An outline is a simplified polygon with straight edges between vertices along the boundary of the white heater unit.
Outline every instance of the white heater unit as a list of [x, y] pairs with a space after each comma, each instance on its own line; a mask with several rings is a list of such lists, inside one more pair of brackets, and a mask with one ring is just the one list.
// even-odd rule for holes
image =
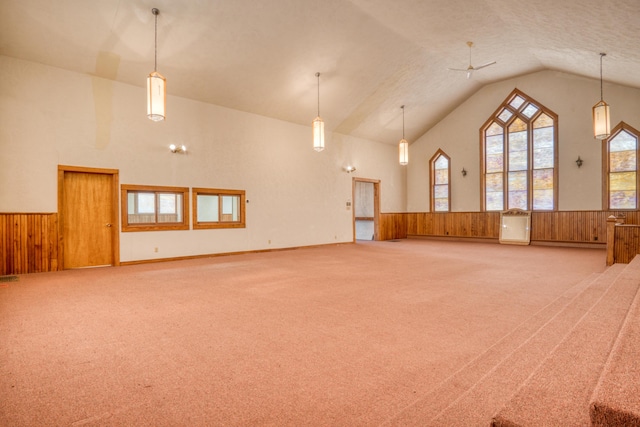
[[519, 209], [512, 209], [501, 212], [500, 219], [500, 229], [499, 242], [502, 244], [507, 244], [530, 245], [530, 235], [531, 213], [532, 212]]

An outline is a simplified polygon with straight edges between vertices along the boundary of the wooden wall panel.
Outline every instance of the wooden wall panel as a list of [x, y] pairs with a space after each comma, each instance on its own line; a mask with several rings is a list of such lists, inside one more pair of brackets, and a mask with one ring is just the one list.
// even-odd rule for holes
[[381, 214], [379, 220], [379, 240], [389, 240], [407, 238], [407, 213], [387, 213], [385, 214]]
[[640, 226], [634, 225], [617, 225], [615, 228], [614, 259], [614, 263], [629, 263], [640, 251]]
[[56, 271], [58, 267], [58, 226], [56, 213], [0, 213], [0, 247], [1, 251], [0, 268], [0, 275], [20, 274], [51, 271]]
[[[499, 239], [500, 212], [451, 212], [443, 213], [422, 212], [418, 213], [405, 213], [381, 214], [380, 238], [384, 240], [402, 238], [408, 236], [430, 236]], [[591, 244], [606, 244], [606, 223], [609, 216], [624, 216], [626, 224], [640, 224], [640, 212], [636, 211], [557, 211], [553, 212], [532, 212], [531, 227], [531, 242]]]

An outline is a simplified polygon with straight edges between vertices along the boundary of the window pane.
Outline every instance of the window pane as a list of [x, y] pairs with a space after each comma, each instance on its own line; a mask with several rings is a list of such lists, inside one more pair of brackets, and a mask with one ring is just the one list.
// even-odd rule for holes
[[620, 190], [636, 190], [636, 172], [621, 172], [619, 173], [611, 173], [610, 176], [610, 183], [609, 181], [611, 191]]
[[443, 169], [445, 170], [436, 170], [435, 175], [435, 183], [433, 183], [437, 185], [440, 184], [448, 184], [448, 169]]
[[159, 210], [157, 222], [160, 223], [167, 223], [182, 222], [182, 194], [174, 193], [158, 193], [159, 206]]
[[518, 96], [517, 96], [510, 102], [509, 106], [510, 105], [516, 110], [520, 108], [520, 107], [525, 101], [522, 97]]
[[491, 136], [486, 137], [485, 150], [486, 154], [501, 154], [504, 152], [503, 139], [503, 134]]
[[522, 190], [527, 190], [527, 175], [526, 171], [520, 171], [518, 172], [510, 172], [508, 175], [508, 187], [509, 191]]
[[486, 175], [485, 180], [485, 201], [487, 210], [503, 210], [504, 205], [503, 200], [503, 173], [492, 173]]
[[448, 198], [448, 185], [435, 185], [434, 188], [434, 195], [436, 199], [441, 198]]
[[495, 122], [493, 122], [487, 129], [485, 133], [487, 140], [490, 136], [501, 135], [504, 133], [502, 126], [499, 125]]
[[514, 208], [527, 209], [527, 171], [522, 171], [520, 172], [510, 172], [508, 175], [508, 208], [510, 209]]
[[553, 201], [553, 189], [541, 190], [537, 190], [533, 189], [533, 210], [554, 210]]
[[496, 155], [487, 155], [486, 173], [502, 172], [504, 168], [503, 163], [503, 154], [498, 154]]
[[547, 127], [545, 128], [540, 128], [534, 129], [533, 134], [534, 141], [533, 142], [533, 169], [550, 168], [554, 166], [554, 152], [553, 129], [552, 127]]
[[538, 170], [533, 170], [533, 189], [553, 189], [553, 169], [542, 169]]
[[135, 214], [136, 202], [135, 204], [136, 197], [136, 193], [132, 192], [127, 192], [127, 211], [128, 215]]
[[159, 214], [176, 214], [176, 194], [170, 193], [158, 193], [159, 203]]
[[499, 115], [498, 117], [501, 121], [506, 123], [513, 115], [513, 113], [507, 109], [505, 108]]
[[203, 195], [199, 194], [197, 197], [197, 222], [219, 222], [219, 203], [217, 195]]
[[532, 104], [528, 104], [521, 114], [524, 114], [527, 118], [531, 118], [534, 114], [535, 115], [538, 110], [539, 110], [538, 107]]
[[553, 188], [554, 184], [553, 177], [553, 169], [533, 170], [533, 210], [551, 210], [554, 208], [553, 197], [554, 199]]
[[154, 214], [155, 212], [155, 193], [133, 193], [137, 195], [137, 213]]
[[491, 211], [499, 211], [503, 210], [504, 203], [503, 200], [503, 192], [486, 192], [486, 210]]
[[533, 127], [536, 128], [549, 127], [553, 127], [554, 125], [553, 119], [549, 116], [548, 115], [543, 113], [535, 120]]
[[637, 139], [631, 134], [624, 130], [621, 130], [614, 138], [609, 141], [609, 151], [611, 152], [632, 150], [636, 150], [637, 146]]
[[528, 154], [526, 150], [521, 151], [511, 150], [509, 152], [509, 171], [522, 171], [527, 169], [528, 158], [527, 154]]
[[520, 191], [510, 191], [508, 197], [509, 202], [508, 209], [520, 209], [527, 210], [527, 193], [525, 189]]
[[636, 209], [636, 190], [632, 191], [614, 191], [610, 193], [610, 209]]
[[447, 169], [448, 167], [448, 163], [449, 163], [447, 158], [441, 155], [440, 155], [435, 162], [435, 169], [438, 170]]
[[528, 166], [528, 145], [526, 128], [526, 124], [522, 120], [518, 119], [509, 127], [510, 132], [509, 135], [509, 171], [518, 171], [527, 170]]
[[239, 196], [223, 195], [222, 198], [222, 208], [221, 221], [238, 221], [239, 205]]
[[636, 169], [637, 162], [636, 155], [636, 151], [635, 150], [631, 151], [626, 151], [610, 152], [610, 172], [635, 171]]
[[444, 198], [445, 199], [435, 199], [435, 203], [434, 207], [435, 211], [445, 211], [445, 212], [449, 210], [448, 203], [448, 199]]

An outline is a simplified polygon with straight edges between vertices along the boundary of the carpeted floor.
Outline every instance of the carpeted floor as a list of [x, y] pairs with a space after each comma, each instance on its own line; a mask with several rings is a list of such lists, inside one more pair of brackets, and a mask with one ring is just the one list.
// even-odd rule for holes
[[411, 411], [433, 396], [434, 390], [590, 276], [605, 271], [605, 254], [603, 250], [414, 240], [375, 242], [142, 265], [26, 275], [0, 289], [0, 426], [71, 425], [182, 426], [186, 425], [317, 426], [426, 425], [432, 422]]

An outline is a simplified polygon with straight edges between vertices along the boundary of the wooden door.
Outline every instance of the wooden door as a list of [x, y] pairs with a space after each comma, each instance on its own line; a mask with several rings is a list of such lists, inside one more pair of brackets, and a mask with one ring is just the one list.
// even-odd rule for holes
[[117, 221], [117, 201], [115, 197], [117, 186], [117, 175], [96, 171], [68, 170], [60, 170], [61, 190], [59, 196], [61, 205], [60, 212], [61, 216], [63, 265], [65, 269], [114, 265], [118, 264], [116, 247], [118, 226]]

